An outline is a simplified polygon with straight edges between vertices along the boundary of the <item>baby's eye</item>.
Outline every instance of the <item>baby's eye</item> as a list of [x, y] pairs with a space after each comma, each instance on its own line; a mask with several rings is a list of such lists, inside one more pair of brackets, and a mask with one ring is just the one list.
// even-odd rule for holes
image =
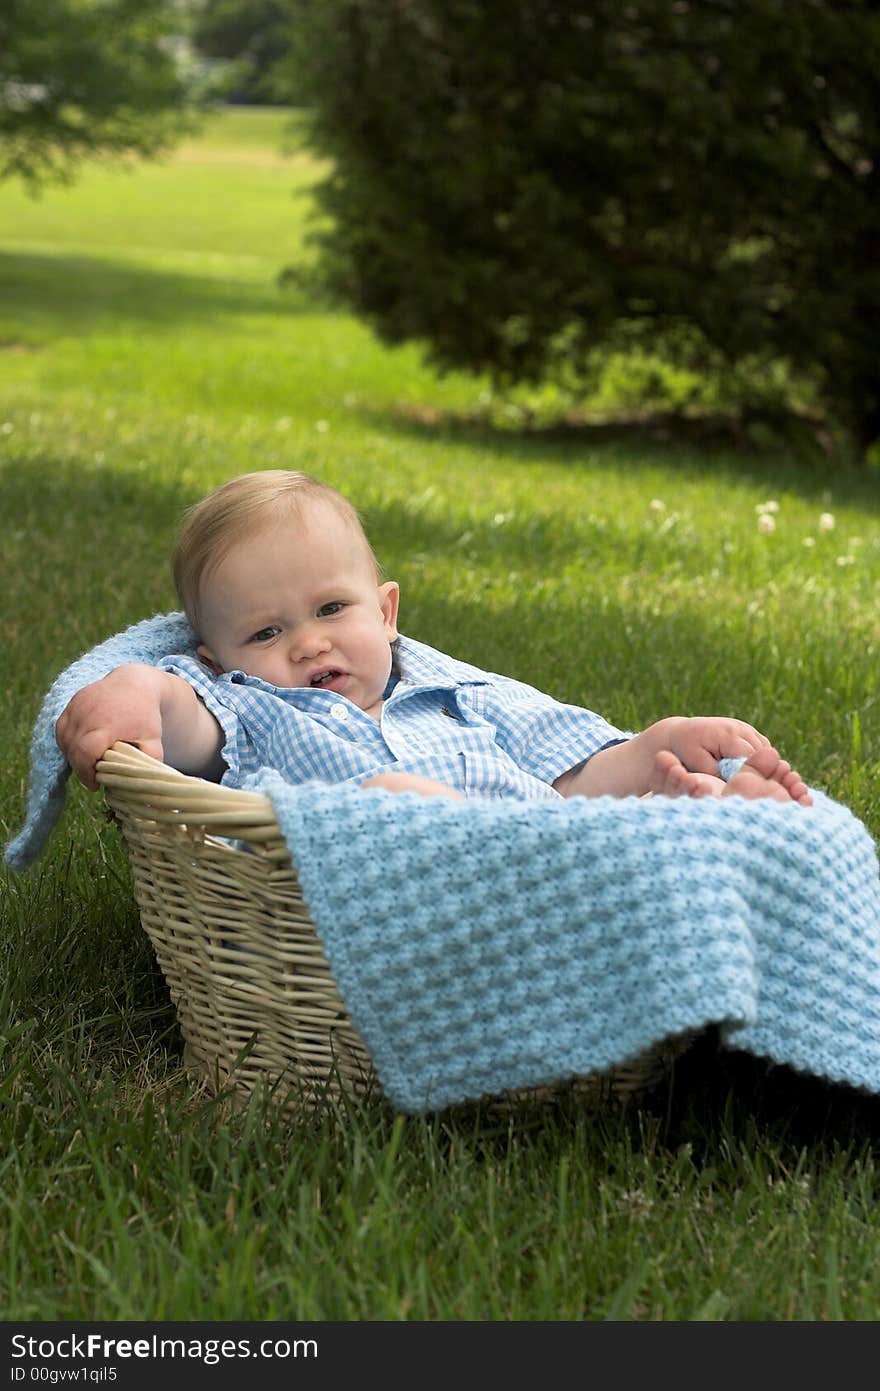
[[322, 605], [317, 612], [319, 617], [333, 616], [342, 611], [344, 604], [340, 601], [331, 601]]
[[273, 625], [262, 629], [255, 633], [248, 641], [252, 643], [266, 643], [276, 636], [281, 631], [278, 627]]

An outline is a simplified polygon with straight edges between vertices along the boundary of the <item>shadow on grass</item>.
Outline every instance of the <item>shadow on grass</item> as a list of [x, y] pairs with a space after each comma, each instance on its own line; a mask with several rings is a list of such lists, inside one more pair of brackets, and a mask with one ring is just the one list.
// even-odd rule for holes
[[221, 277], [142, 267], [98, 257], [0, 252], [0, 300], [7, 320], [21, 326], [22, 342], [11, 340], [7, 329], [0, 351], [28, 349], [34, 334], [81, 335], [106, 330], [115, 323], [141, 323], [156, 328], [172, 328], [190, 320], [204, 324], [236, 314], [310, 313], [318, 310], [303, 295], [286, 292], [273, 281], [262, 283], [243, 278], [237, 281], [227, 272]]
[[818, 1144], [843, 1150], [880, 1149], [880, 1097], [723, 1047], [716, 1029], [710, 1027], [677, 1062], [670, 1080], [658, 1089], [649, 1102], [650, 1109], [661, 1118], [664, 1143], [670, 1147], [689, 1144], [697, 1157], [714, 1149], [724, 1138], [746, 1142], [758, 1129], [795, 1155], [804, 1147]]
[[855, 1156], [880, 1152], [880, 1097], [722, 1047], [716, 1027], [707, 1027], [677, 1060], [668, 1077], [648, 1091], [618, 1098], [595, 1092], [560, 1087], [547, 1102], [532, 1098], [511, 1101], [491, 1099], [450, 1109], [440, 1117], [451, 1134], [471, 1135], [476, 1149], [502, 1153], [527, 1134], [535, 1145], [557, 1146], [560, 1134], [584, 1130], [584, 1141], [600, 1161], [603, 1149], [613, 1153], [625, 1135], [633, 1152], [661, 1156], [686, 1151], [698, 1168], [719, 1164], [736, 1167], [738, 1155], [761, 1164], [761, 1151], [770, 1171], [802, 1160], [802, 1153]]
[[666, 1078], [649, 1091], [623, 1096], [612, 1096], [602, 1084], [587, 1090], [561, 1086], [544, 1096], [494, 1097], [453, 1107], [426, 1119], [440, 1152], [449, 1152], [462, 1143], [474, 1157], [500, 1157], [526, 1149], [551, 1167], [570, 1142], [603, 1172], [610, 1161], [615, 1168], [632, 1155], [648, 1160], [660, 1177], [682, 1159], [692, 1176], [699, 1173], [721, 1189], [776, 1182], [802, 1170], [808, 1154], [810, 1163], [872, 1161], [880, 1152], [880, 1097], [722, 1047], [715, 1027], [706, 1028], [693, 1042]]
[[662, 467], [695, 480], [709, 475], [731, 482], [751, 481], [773, 491], [788, 491], [817, 502], [831, 489], [835, 500], [875, 512], [880, 504], [880, 470], [859, 461], [844, 440], [832, 440], [823, 427], [795, 413], [740, 419], [732, 414], [715, 413], [696, 416], [663, 411], [622, 412], [616, 417], [575, 416], [548, 423], [534, 423], [526, 417], [503, 424], [489, 411], [467, 413], [408, 404], [389, 411], [360, 410], [366, 421], [420, 443], [484, 447], [513, 464], [527, 465], [552, 459], [567, 465], [631, 472]]

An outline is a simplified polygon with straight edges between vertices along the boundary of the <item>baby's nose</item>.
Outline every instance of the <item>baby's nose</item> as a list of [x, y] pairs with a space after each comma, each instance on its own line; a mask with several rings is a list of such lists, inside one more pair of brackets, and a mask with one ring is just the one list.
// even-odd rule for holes
[[320, 625], [316, 624], [309, 624], [294, 633], [292, 641], [292, 652], [297, 660], [309, 660], [328, 650], [330, 645]]

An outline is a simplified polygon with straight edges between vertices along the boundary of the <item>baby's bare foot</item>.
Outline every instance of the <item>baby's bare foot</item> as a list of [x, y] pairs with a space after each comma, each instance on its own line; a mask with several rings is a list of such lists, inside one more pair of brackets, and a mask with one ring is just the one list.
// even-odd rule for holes
[[726, 786], [721, 778], [708, 774], [691, 772], [682, 763], [675, 754], [668, 750], [662, 750], [655, 756], [651, 778], [650, 791], [656, 795], [678, 797], [721, 796]]
[[724, 787], [722, 795], [742, 796], [748, 799], [767, 798], [783, 802], [792, 800], [804, 806], [812, 806], [812, 800], [804, 783], [798, 774], [770, 745], [754, 751], [742, 766], [730, 779]]

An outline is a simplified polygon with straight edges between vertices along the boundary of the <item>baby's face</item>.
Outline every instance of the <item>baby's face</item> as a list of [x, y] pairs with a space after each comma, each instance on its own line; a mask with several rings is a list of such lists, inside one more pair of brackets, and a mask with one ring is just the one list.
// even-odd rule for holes
[[377, 718], [391, 669], [391, 643], [397, 635], [398, 586], [392, 581], [378, 586], [372, 559], [361, 534], [331, 506], [322, 501], [307, 504], [299, 517], [286, 517], [238, 543], [203, 583], [201, 596], [203, 641], [198, 653], [217, 672], [239, 670], [279, 687], [311, 687], [341, 694]]

